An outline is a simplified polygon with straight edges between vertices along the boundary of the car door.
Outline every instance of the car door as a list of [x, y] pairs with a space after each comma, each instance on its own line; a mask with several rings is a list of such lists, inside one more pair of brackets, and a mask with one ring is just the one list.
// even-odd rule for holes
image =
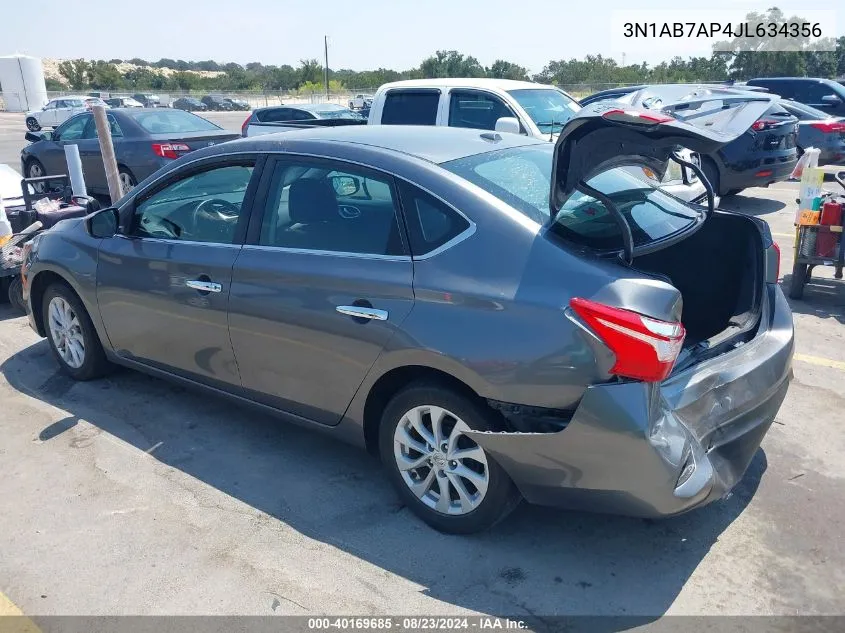
[[[89, 189], [101, 192], [108, 192], [108, 185], [95, 121], [91, 115], [82, 115], [87, 117], [88, 121], [82, 137], [77, 143], [83, 167], [86, 185]], [[120, 162], [120, 150], [123, 138], [122, 130], [113, 115], [108, 114], [107, 119], [109, 123], [116, 159]]]
[[57, 103], [57, 107], [55, 111], [55, 121], [54, 125], [60, 125], [69, 119], [74, 113], [73, 100], [61, 100]]
[[43, 149], [39, 151], [38, 158], [43, 164], [47, 175], [68, 174], [68, 169], [63, 147], [68, 144], [77, 144], [81, 142], [88, 123], [91, 118], [91, 114], [82, 114], [67, 121], [53, 130], [51, 142], [46, 142]]
[[109, 341], [119, 356], [200, 382], [229, 390], [240, 389], [240, 379], [229, 336], [227, 318], [233, 264], [240, 250], [259, 172], [257, 158], [251, 155], [229, 155], [193, 163], [144, 188], [121, 208], [121, 228], [118, 236], [103, 241], [100, 249], [97, 273], [97, 299]]
[[42, 111], [38, 115], [38, 119], [40, 127], [54, 127], [56, 124], [56, 109], [59, 102], [58, 100], [50, 100], [44, 107]]
[[245, 245], [234, 266], [229, 313], [230, 334], [244, 387], [253, 399], [322, 424], [337, 425], [363, 379], [413, 306], [412, 265], [400, 226], [396, 191], [391, 176], [337, 161], [299, 157], [274, 159], [265, 171], [265, 178]]

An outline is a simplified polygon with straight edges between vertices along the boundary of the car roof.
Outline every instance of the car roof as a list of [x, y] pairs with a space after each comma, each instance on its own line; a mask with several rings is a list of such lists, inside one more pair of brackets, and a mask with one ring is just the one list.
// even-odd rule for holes
[[424, 79], [406, 80], [388, 83], [381, 86], [379, 91], [394, 88], [409, 88], [454, 87], [495, 89], [506, 91], [520, 89], [556, 89], [554, 86], [526, 81], [491, 78], [434, 78], [430, 79]]
[[280, 147], [286, 151], [296, 151], [296, 145], [301, 141], [318, 141], [334, 143], [355, 144], [409, 155], [438, 164], [465, 157], [502, 149], [534, 145], [548, 145], [548, 141], [536, 139], [525, 135], [499, 133], [476, 129], [435, 126], [360, 125], [325, 128], [313, 128], [262, 135], [236, 140], [217, 146], [219, 153], [225, 153], [238, 145], [242, 151], [263, 151], [267, 146]]
[[287, 107], [312, 112], [336, 110], [348, 110], [345, 106], [333, 103], [325, 102], [326, 103], [308, 104], [294, 104], [282, 106], [280, 107]]

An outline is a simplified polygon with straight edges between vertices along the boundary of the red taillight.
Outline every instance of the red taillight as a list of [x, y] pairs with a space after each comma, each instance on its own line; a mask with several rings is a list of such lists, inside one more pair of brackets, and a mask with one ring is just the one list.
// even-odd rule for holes
[[836, 122], [816, 123], [810, 123], [811, 127], [815, 128], [825, 133], [840, 132], [845, 132], [845, 122], [840, 122]]
[[616, 360], [610, 372], [616, 375], [651, 382], [660, 382], [669, 375], [681, 349], [685, 335], [685, 329], [681, 323], [663, 321], [647, 317], [631, 311], [613, 307], [577, 297], [570, 300], [570, 306], [616, 356]]
[[781, 253], [779, 245], [773, 239], [771, 246], [774, 250], [776, 254], [776, 267], [775, 284], [780, 277], [780, 273]]
[[153, 143], [152, 148], [155, 154], [163, 158], [175, 159], [180, 157], [180, 153], [191, 151], [188, 145], [179, 143]]
[[773, 172], [772, 170], [761, 170], [754, 175], [757, 177], [768, 177], [772, 176]]
[[773, 119], [769, 119], [761, 118], [756, 121], [752, 124], [751, 129], [755, 131], [761, 131], [771, 127], [779, 124], [780, 121]]
[[250, 114], [243, 123], [241, 129], [242, 133], [242, 137], [247, 137], [247, 130], [252, 117], [252, 114]]
[[602, 118], [615, 121], [644, 124], [655, 124], [666, 123], [674, 120], [674, 118], [660, 113], [633, 109], [625, 109], [617, 108], [603, 112]]

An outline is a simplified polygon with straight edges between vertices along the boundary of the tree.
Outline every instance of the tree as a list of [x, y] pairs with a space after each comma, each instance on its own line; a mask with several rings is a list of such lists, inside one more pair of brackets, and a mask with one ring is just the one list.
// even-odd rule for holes
[[65, 85], [56, 79], [51, 77], [47, 77], [49, 78], [45, 78], [45, 85], [47, 91], [63, 91], [66, 87]]
[[140, 58], [133, 58], [129, 60], [127, 60], [127, 63], [140, 66], [150, 66], [151, 64], [147, 61]]
[[172, 59], [168, 58], [162, 58], [151, 65], [158, 68], [168, 68], [175, 69], [176, 65], [176, 61]]
[[300, 59], [300, 66], [298, 69], [298, 80], [297, 85], [319, 82], [323, 80], [323, 68], [319, 61], [313, 58], [311, 59]]
[[505, 79], [520, 80], [528, 80], [528, 74], [527, 69], [514, 63], [503, 60], [496, 60], [490, 68], [486, 72], [488, 77]]
[[66, 79], [71, 89], [78, 90], [86, 87], [88, 80], [88, 75], [89, 63], [82, 59], [67, 60], [60, 63], [58, 67], [59, 74]]
[[120, 88], [123, 83], [123, 79], [115, 65], [104, 61], [99, 60], [89, 64], [87, 71], [88, 84], [93, 88], [99, 90]]
[[470, 56], [466, 56], [456, 51], [437, 51], [434, 56], [424, 59], [420, 66], [420, 70], [424, 78], [459, 77], [484, 77], [486, 72], [476, 58]]

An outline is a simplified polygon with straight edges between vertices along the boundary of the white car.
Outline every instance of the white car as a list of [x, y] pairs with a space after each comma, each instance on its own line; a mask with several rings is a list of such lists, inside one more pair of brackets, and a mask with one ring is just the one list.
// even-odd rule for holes
[[369, 94], [358, 94], [350, 100], [348, 106], [350, 110], [358, 110], [370, 107], [373, 101], [373, 95]]
[[26, 112], [26, 126], [31, 131], [37, 131], [45, 127], [55, 128], [63, 123], [72, 116], [90, 109], [94, 105], [102, 105], [109, 107], [100, 98], [88, 96], [64, 96], [49, 100], [42, 109]]
[[[556, 86], [523, 81], [485, 78], [438, 78], [430, 79], [398, 81], [382, 85], [375, 93], [367, 124], [428, 125], [462, 127], [521, 134], [554, 142], [566, 122], [582, 108], [578, 101]], [[694, 172], [675, 163], [671, 163], [659, 183], [663, 190], [686, 201], [706, 201], [706, 190]], [[634, 175], [650, 180], [656, 179], [658, 174], [632, 166], [630, 170]], [[698, 160], [691, 151], [683, 150], [681, 156], [691, 163]]]

